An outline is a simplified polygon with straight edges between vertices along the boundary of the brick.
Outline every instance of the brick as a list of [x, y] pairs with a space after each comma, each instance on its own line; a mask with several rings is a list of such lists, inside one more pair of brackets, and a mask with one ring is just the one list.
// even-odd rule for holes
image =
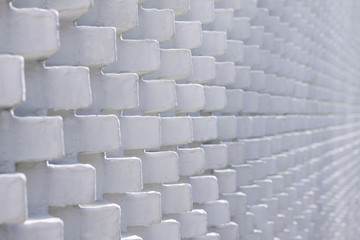
[[170, 214], [165, 216], [168, 218], [174, 219], [180, 223], [180, 237], [183, 238], [188, 238], [197, 237], [203, 235], [207, 233], [207, 215], [205, 211], [200, 209], [196, 209], [191, 211], [183, 213], [177, 214]]
[[[24, 75], [24, 67], [23, 58], [20, 56], [0, 55], [0, 70], [3, 75], [0, 82], [1, 86], [0, 95], [0, 108], [7, 108], [12, 107], [19, 104], [25, 100]], [[4, 94], [8, 92], [12, 94]]]
[[22, 174], [17, 173], [15, 174], [0, 174], [0, 181], [1, 182], [0, 189], [0, 203], [4, 208], [0, 215], [0, 223], [4, 224], [5, 223], [9, 224], [10, 223], [22, 223], [26, 220], [27, 216], [27, 211], [26, 188], [26, 177]]

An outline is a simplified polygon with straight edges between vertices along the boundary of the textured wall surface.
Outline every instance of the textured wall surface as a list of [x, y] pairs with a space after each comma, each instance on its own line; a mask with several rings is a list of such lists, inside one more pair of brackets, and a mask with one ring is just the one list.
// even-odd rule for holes
[[359, 240], [360, 232], [360, 2], [353, 0], [89, 0], [0, 0], [0, 240], [265, 240]]

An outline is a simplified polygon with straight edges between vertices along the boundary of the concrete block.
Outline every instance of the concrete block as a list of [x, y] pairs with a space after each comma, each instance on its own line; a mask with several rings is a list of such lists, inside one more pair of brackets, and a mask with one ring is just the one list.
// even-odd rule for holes
[[230, 221], [230, 217], [229, 204], [227, 201], [223, 200], [219, 200], [215, 201], [211, 201], [204, 203], [198, 204], [194, 204], [194, 207], [203, 209], [207, 214], [207, 223], [209, 227], [214, 226], [225, 224], [229, 222]]
[[148, 190], [160, 192], [161, 196], [162, 214], [174, 214], [186, 212], [192, 210], [192, 204], [193, 206], [192, 197], [192, 189], [190, 184], [181, 183], [179, 184], [150, 184], [146, 185], [146, 190]]
[[160, 117], [140, 116], [124, 116], [120, 118], [120, 129], [122, 138], [121, 141], [123, 149], [134, 149], [155, 148], [160, 146]]
[[238, 117], [237, 118], [237, 134], [238, 138], [242, 138], [241, 139], [250, 137], [251, 135], [252, 137], [252, 132], [253, 126], [252, 128], [253, 121], [251, 117], [247, 116], [240, 116]]
[[259, 64], [260, 64], [260, 59], [261, 55], [260, 54], [260, 50], [258, 45], [244, 45], [243, 49], [244, 53], [243, 64], [247, 66], [253, 67]]
[[[0, 142], [2, 143], [0, 146], [0, 153], [2, 157], [2, 164], [12, 164], [16, 162], [53, 159], [62, 157], [64, 149], [63, 144], [63, 135], [62, 133], [63, 125], [61, 117], [20, 117], [14, 116], [12, 112], [6, 111], [2, 111], [0, 114]], [[17, 154], [13, 154], [15, 147]]]
[[217, 200], [219, 196], [219, 190], [217, 178], [215, 176], [203, 175], [201, 176], [197, 176], [189, 177], [188, 181], [191, 185], [193, 190], [193, 202], [196, 203], [203, 203], [205, 202]]
[[176, 182], [179, 177], [179, 169], [178, 156], [176, 152], [172, 151], [166, 151], [152, 152], [141, 151], [133, 153], [129, 151], [128, 155], [134, 155], [140, 158], [142, 162], [142, 167], [143, 183], [146, 184], [157, 183], [161, 183]]
[[136, 27], [125, 32], [121, 35], [126, 39], [152, 39], [156, 40], [160, 42], [165, 41], [170, 39], [174, 36], [175, 30], [175, 15], [173, 10], [169, 9], [159, 9], [151, 8], [149, 9], [140, 7], [138, 15], [138, 23]]
[[[0, 26], [0, 29], [12, 29], [6, 34], [2, 34], [0, 38], [0, 53], [7, 53], [17, 55], [22, 55], [27, 60], [40, 60], [45, 59], [55, 53], [59, 49], [58, 20], [58, 15], [56, 11], [52, 10], [30, 9], [18, 9], [4, 3], [5, 7], [1, 7], [1, 13], [4, 17]], [[28, 34], [31, 33], [38, 32], [38, 29], [47, 34]]]
[[241, 9], [241, 4], [242, 6], [241, 0], [221, 0], [223, 1], [219, 1], [215, 2], [215, 7], [218, 8], [231, 8], [235, 10], [233, 11], [237, 11]]
[[100, 238], [109, 239], [119, 239], [120, 235], [120, 207], [115, 204], [97, 202], [93, 204], [86, 204], [78, 206], [70, 206], [61, 208], [59, 207], [54, 207], [49, 209], [50, 214], [61, 219], [64, 224], [64, 238], [70, 239], [74, 239], [78, 238], [83, 239], [96, 239]]
[[[0, 81], [0, 108], [8, 108], [13, 107], [19, 104], [25, 100], [25, 95], [24, 68], [23, 57], [19, 56], [4, 55], [0, 55], [0, 71], [3, 75]], [[6, 94], [10, 92], [12, 94]]]
[[62, 21], [73, 21], [77, 19], [91, 8], [93, 5], [92, 1], [88, 0], [82, 0], [75, 3], [74, 3], [70, 1], [59, 1], [55, 2], [47, 0], [44, 1], [38, 0], [30, 2], [22, 0], [15, 0], [14, 3], [16, 7], [29, 8], [37, 8], [54, 9], [58, 11], [59, 12], [59, 16]]
[[128, 227], [128, 231], [137, 235], [143, 238], [144, 239], [159, 239], [180, 240], [179, 224], [177, 221], [173, 220], [164, 220], [157, 224], [154, 224], [148, 227], [140, 226]]
[[214, 170], [214, 175], [217, 177], [219, 185], [219, 193], [231, 193], [236, 191], [237, 186], [236, 182], [237, 178], [236, 171], [231, 169], [224, 169], [222, 170]]
[[[139, 104], [139, 86], [138, 82], [139, 78], [137, 74], [131, 73], [114, 74], [114, 73], [109, 74], [95, 73], [93, 71], [90, 76], [91, 84], [91, 91], [92, 101], [90, 109], [99, 110], [111, 110], [109, 109], [115, 110], [136, 108]], [[81, 113], [81, 110], [77, 112]]]
[[[104, 193], [123, 193], [133, 191], [140, 191], [143, 185], [142, 178], [142, 164], [140, 159], [135, 157], [109, 158], [105, 157], [103, 154], [94, 154], [92, 153], [88, 154], [84, 153], [79, 155], [78, 160], [80, 163], [89, 164], [93, 166], [96, 170], [96, 187], [97, 199], [102, 199]], [[115, 182], [118, 184], [113, 184]]]
[[147, 114], [151, 114], [156, 113], [167, 111], [175, 108], [176, 104], [176, 91], [175, 82], [172, 80], [142, 80], [139, 84], [139, 106], [140, 110]]
[[196, 209], [191, 211], [178, 214], [173, 214], [165, 215], [165, 218], [171, 219], [175, 219], [176, 221], [180, 223], [180, 237], [183, 238], [188, 238], [199, 237], [206, 234], [207, 232], [207, 214], [204, 210], [198, 209]]
[[214, 11], [214, 0], [193, 0], [195, 1], [190, 1], [190, 7], [189, 12], [186, 14], [185, 18], [192, 21], [199, 21], [203, 24], [210, 23], [214, 20], [215, 16]]
[[204, 144], [200, 146], [203, 148], [205, 156], [205, 169], [218, 169], [226, 167], [228, 164], [227, 153], [227, 149], [225, 144]]
[[[130, 0], [114, 1], [107, 2], [95, 0], [93, 4], [93, 7], [87, 12], [79, 19], [77, 21], [77, 25], [104, 26], [110, 26], [115, 27], [118, 35], [131, 29], [135, 27], [139, 21], [138, 16], [138, 3]], [[111, 4], [111, 7], [110, 7], [106, 4]]]
[[201, 148], [179, 148], [178, 147], [177, 152], [179, 159], [179, 172], [180, 176], [189, 176], [203, 173], [205, 165], [205, 161], [204, 150]]
[[144, 7], [151, 8], [167, 9], [171, 9], [174, 11], [175, 15], [180, 15], [185, 13], [189, 11], [190, 7], [190, 1], [188, 0], [169, 0], [171, 1], [165, 0], [160, 0], [162, 1], [154, 0], [147, 0], [143, 5]]
[[244, 91], [243, 96], [243, 105], [242, 112], [245, 113], [254, 113], [258, 111], [259, 106], [258, 95], [260, 95], [256, 92], [250, 91]]
[[22, 239], [26, 240], [39, 239], [43, 239], [50, 238], [56, 240], [60, 240], [64, 238], [63, 227], [64, 227], [63, 223], [60, 219], [51, 217], [44, 217], [42, 218], [31, 218], [26, 221], [22, 224], [8, 224], [10, 225], [5, 224], [0, 226], [0, 232], [2, 239], [6, 240], [15, 239]]
[[202, 236], [190, 238], [190, 240], [220, 240], [220, 237], [218, 233], [207, 233], [207, 234]]
[[201, 47], [196, 49], [192, 50], [193, 55], [206, 56], [211, 56], [215, 57], [223, 55], [226, 53], [227, 43], [226, 33], [225, 32], [217, 31], [203, 31], [202, 33], [203, 37], [203, 41]]
[[245, 88], [249, 86], [251, 82], [250, 72], [250, 67], [244, 66], [235, 66], [235, 82], [231, 85], [227, 87], [232, 88], [236, 88], [234, 89], [241, 88]]
[[[81, 26], [77, 27], [73, 25], [61, 25], [60, 32], [61, 30], [60, 40], [61, 44], [59, 50], [47, 60], [47, 64], [52, 66], [71, 65], [82, 65], [94, 67], [102, 67], [116, 61], [116, 32], [115, 28], [109, 27], [96, 28], [98, 27]], [[83, 43], [87, 40], [87, 44]], [[74, 52], [78, 54], [70, 54]], [[76, 41], [73, 39], [79, 39]]]
[[241, 186], [240, 185], [239, 190], [245, 194], [246, 194], [247, 198], [247, 202], [249, 205], [253, 205], [259, 203], [260, 199], [260, 190], [261, 190], [259, 186], [257, 185], [248, 185], [244, 186]]
[[266, 224], [269, 219], [269, 217], [268, 208], [266, 204], [258, 204], [260, 205], [255, 205], [249, 206], [249, 211], [253, 213], [254, 215], [254, 226], [258, 228], [263, 225]]
[[120, 194], [107, 194], [103, 197], [109, 201], [121, 205], [121, 223], [122, 229], [126, 229], [126, 227], [131, 226], [148, 226], [156, 223], [160, 223], [161, 219], [161, 204], [160, 193], [151, 191], [149, 192], [135, 192]]
[[103, 70], [106, 73], [112, 73], [133, 72], [142, 75], [153, 72], [159, 69], [160, 65], [160, 52], [159, 43], [154, 40], [128, 40], [118, 39], [116, 45], [117, 53], [116, 51], [117, 58], [116, 62], [105, 67]]
[[227, 32], [231, 32], [233, 27], [234, 10], [230, 8], [217, 8], [219, 9], [214, 9], [214, 20], [210, 23], [206, 25], [203, 26], [204, 30], [219, 31]]
[[239, 165], [232, 165], [232, 168], [236, 171], [237, 179], [237, 186], [244, 186], [250, 184], [254, 179], [254, 172], [253, 167], [249, 164], [243, 164]]
[[202, 30], [201, 23], [197, 21], [175, 21], [175, 31], [176, 33], [172, 39], [161, 44], [162, 49], [163, 48], [182, 48], [191, 49], [200, 47], [202, 43]]
[[64, 120], [64, 132], [65, 150], [66, 154], [69, 154], [79, 152], [98, 152], [116, 150], [120, 149], [120, 143], [119, 122], [118, 118], [114, 115], [101, 116], [97, 115], [87, 115], [83, 116], [79, 115], [78, 116], [74, 115], [65, 115]]
[[243, 94], [244, 92], [240, 89], [227, 89], [226, 92], [227, 104], [225, 108], [224, 108], [222, 112], [227, 113], [235, 114], [241, 112], [243, 107]]
[[67, 110], [88, 107], [91, 103], [91, 94], [89, 76], [89, 70], [84, 67], [61, 67], [63, 66], [55, 67], [44, 67], [43, 63], [37, 62], [30, 63], [27, 63], [25, 67], [26, 91], [27, 101], [15, 110], [16, 114], [23, 115], [31, 115], [35, 112], [40, 111], [43, 109], [62, 109]]
[[222, 61], [230, 61], [235, 63], [236, 64], [240, 64], [243, 62], [244, 54], [244, 45], [243, 41], [237, 40], [227, 40], [227, 47], [224, 55], [217, 57], [217, 60]]
[[[27, 180], [27, 195], [29, 215], [35, 215], [40, 213], [45, 214], [49, 206], [60, 207], [68, 205], [73, 205], [95, 201], [95, 188], [96, 184], [95, 179], [95, 170], [92, 166], [85, 164], [79, 164], [57, 165], [49, 164], [45, 162], [41, 162], [39, 163], [22, 163], [17, 165], [17, 170], [25, 175]], [[70, 181], [73, 184], [69, 184]]]
[[226, 144], [228, 152], [228, 164], [231, 165], [238, 165], [240, 164], [245, 163], [245, 159], [243, 157], [243, 150], [244, 144], [241, 142], [224, 142], [224, 144]]
[[186, 81], [190, 83], [198, 83], [200, 84], [214, 81], [216, 76], [215, 59], [214, 57], [206, 56], [192, 56], [192, 66], [193, 70], [192, 75], [187, 78]]
[[192, 117], [193, 127], [193, 139], [195, 142], [200, 141], [205, 141], [212, 140], [217, 138], [217, 118], [214, 116], [209, 116], [207, 117]]
[[244, 236], [252, 232], [253, 232], [254, 228], [254, 222], [253, 224], [254, 219], [254, 215], [252, 213], [248, 212], [246, 212], [246, 214], [234, 216], [232, 219], [233, 222], [237, 223], [237, 224], [239, 228], [239, 234], [240, 236]]
[[162, 117], [161, 120], [161, 142], [162, 146], [173, 145], [186, 144], [192, 142], [192, 122], [190, 117]]
[[205, 104], [205, 97], [204, 88], [202, 85], [198, 84], [176, 84], [176, 113], [180, 114], [192, 112], [195, 112], [203, 109]]
[[216, 62], [215, 64], [216, 72], [216, 76], [215, 81], [211, 82], [210, 84], [212, 85], [225, 86], [233, 84], [235, 80], [235, 66], [233, 62], [228, 61], [226, 62]]
[[226, 193], [220, 194], [220, 198], [225, 200], [229, 202], [230, 210], [230, 216], [233, 217], [239, 215], [245, 214], [247, 210], [246, 194], [239, 192], [234, 192], [232, 193]]
[[273, 184], [271, 180], [269, 179], [262, 179], [260, 180], [256, 180], [255, 179], [254, 184], [258, 185], [261, 189], [261, 198], [269, 199], [270, 198], [273, 196]]
[[19, 173], [13, 174], [1, 174], [0, 177], [0, 204], [4, 207], [2, 212], [1, 210], [0, 219], [0, 223], [2, 224], [6, 223], [7, 224], [23, 223], [27, 217], [27, 209], [26, 186], [26, 179], [24, 175]]
[[186, 49], [160, 49], [160, 65], [158, 69], [154, 72], [150, 74], [145, 77], [147, 79], [170, 79], [177, 80], [184, 79], [188, 77], [192, 74], [192, 61], [191, 54], [190, 50]]
[[250, 37], [250, 19], [246, 17], [234, 17], [233, 22], [233, 31], [229, 33], [229, 39], [244, 40]]
[[205, 103], [203, 111], [206, 112], [214, 112], [219, 111], [225, 108], [227, 104], [226, 94], [226, 90], [225, 87], [215, 86], [206, 86], [204, 87], [205, 99]]
[[210, 227], [210, 231], [213, 231], [219, 234], [220, 235], [220, 239], [230, 239], [228, 240], [234, 239], [238, 239], [239, 237], [239, 228], [237, 224], [233, 222], [229, 222], [229, 223], [217, 226]]

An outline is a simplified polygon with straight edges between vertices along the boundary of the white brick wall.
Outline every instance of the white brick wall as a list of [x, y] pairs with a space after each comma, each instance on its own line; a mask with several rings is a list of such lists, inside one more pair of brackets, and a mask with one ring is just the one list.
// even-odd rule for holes
[[357, 1], [315, 0], [65, 0], [0, 0], [0, 240], [283, 240], [357, 240], [360, 233], [358, 225], [360, 218], [360, 105], [360, 19], [358, 15], [360, 5]]

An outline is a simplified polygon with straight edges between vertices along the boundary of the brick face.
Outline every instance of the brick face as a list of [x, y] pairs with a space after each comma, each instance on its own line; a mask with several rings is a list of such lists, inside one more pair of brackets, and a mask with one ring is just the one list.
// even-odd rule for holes
[[292, 240], [357, 240], [360, 233], [357, 226], [360, 219], [359, 204], [360, 90], [359, 5], [356, 1], [244, 0], [58, 0], [12, 0], [0, 2], [0, 240]]

